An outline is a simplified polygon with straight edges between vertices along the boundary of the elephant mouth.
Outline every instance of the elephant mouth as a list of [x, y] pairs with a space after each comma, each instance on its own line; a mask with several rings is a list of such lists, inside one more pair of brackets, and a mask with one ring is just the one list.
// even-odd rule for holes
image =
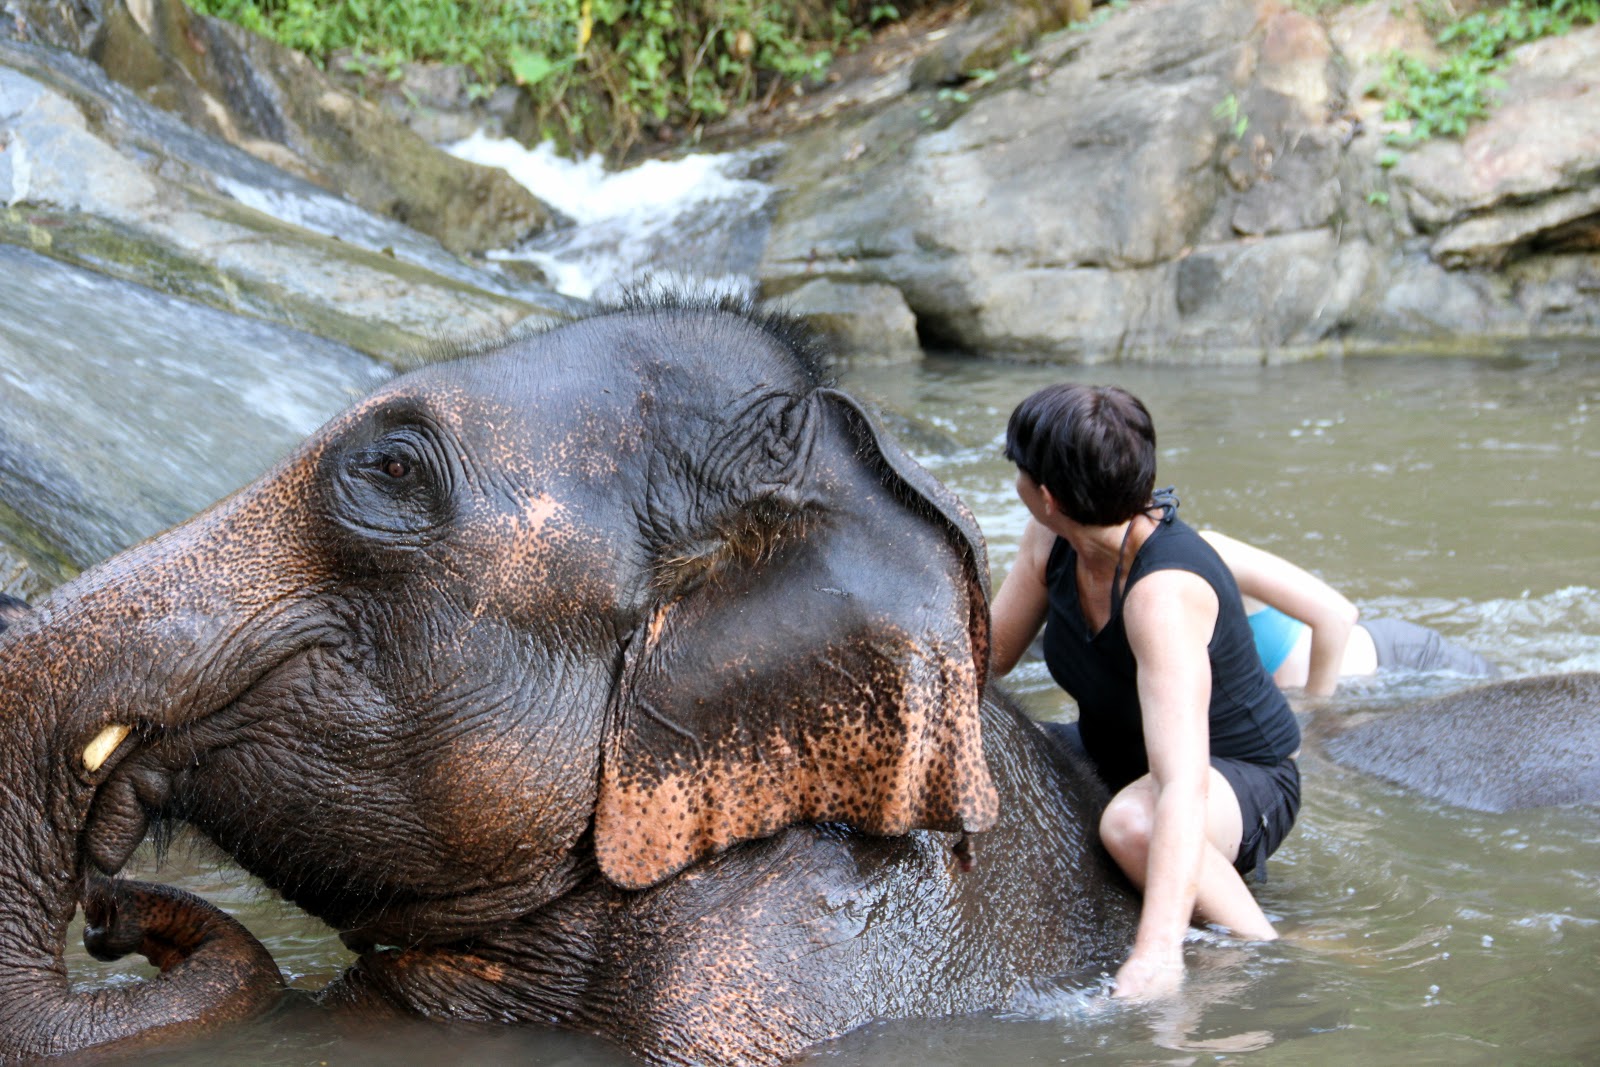
[[82, 776], [96, 787], [80, 839], [81, 859], [106, 876], [119, 873], [148, 834], [153, 820], [160, 819], [173, 793], [173, 772], [153, 761], [153, 742], [159, 734], [156, 729], [144, 724], [133, 726], [118, 723], [106, 727], [85, 745], [80, 755]]
[[[266, 663], [248, 674], [236, 691], [224, 693], [216, 704], [200, 703], [198, 712], [123, 712], [101, 726], [72, 756], [79, 778], [94, 791], [79, 840], [81, 865], [89, 865], [108, 876], [121, 872], [154, 825], [174, 816], [174, 801], [181, 796], [184, 782], [202, 765], [206, 754], [233, 736], [241, 719], [249, 717], [250, 694], [257, 692], [310, 649], [302, 648]], [[182, 708], [183, 699], [156, 702], [151, 708]]]

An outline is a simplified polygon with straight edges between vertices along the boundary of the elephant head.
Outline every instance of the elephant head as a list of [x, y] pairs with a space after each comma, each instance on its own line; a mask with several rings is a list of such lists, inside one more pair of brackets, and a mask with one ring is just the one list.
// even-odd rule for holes
[[[875, 834], [988, 828], [997, 805], [977, 721], [988, 656], [987, 569], [980, 535], [965, 508], [883, 435], [853, 399], [824, 385], [805, 341], [784, 324], [726, 306], [639, 302], [404, 376], [336, 418], [257, 483], [59, 589], [5, 635], [0, 662], [0, 1003], [2, 1058], [119, 1039], [140, 1030], [149, 1004], [73, 997], [61, 962], [65, 930], [87, 880], [119, 871], [154, 819], [186, 819], [280, 893], [343, 932], [352, 946], [442, 944], [535, 911], [597, 873], [621, 887], [648, 887], [722, 850], [798, 822], [844, 822]], [[205, 1014], [203, 984], [163, 974], [155, 998]]]

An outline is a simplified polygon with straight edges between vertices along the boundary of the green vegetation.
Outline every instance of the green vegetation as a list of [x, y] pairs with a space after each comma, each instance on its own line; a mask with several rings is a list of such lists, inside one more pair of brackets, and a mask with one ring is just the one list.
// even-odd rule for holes
[[873, 26], [900, 19], [902, 10], [924, 2], [896, 5], [845, 0], [488, 0], [471, 4], [449, 0], [189, 0], [196, 11], [226, 18], [327, 63], [336, 54], [346, 55], [345, 68], [360, 74], [375, 70], [394, 76], [407, 61], [462, 63], [475, 73], [480, 94], [511, 80], [528, 87], [540, 131], [573, 147], [624, 149], [649, 128], [689, 130], [786, 85], [824, 75], [838, 50], [864, 42]]
[[1213, 117], [1225, 120], [1236, 141], [1242, 139], [1249, 126], [1249, 118], [1243, 111], [1242, 106], [1236, 94], [1230, 91], [1212, 110]]
[[1539, 38], [1566, 33], [1576, 24], [1600, 22], [1600, 0], [1515, 0], [1503, 7], [1478, 11], [1445, 25], [1436, 38], [1448, 55], [1436, 69], [1404, 52], [1392, 53], [1376, 91], [1388, 100], [1384, 114], [1387, 120], [1412, 122], [1409, 132], [1389, 135], [1389, 142], [1408, 146], [1436, 136], [1463, 136], [1471, 122], [1486, 115], [1492, 93], [1503, 85], [1496, 75], [1506, 64], [1513, 47]]

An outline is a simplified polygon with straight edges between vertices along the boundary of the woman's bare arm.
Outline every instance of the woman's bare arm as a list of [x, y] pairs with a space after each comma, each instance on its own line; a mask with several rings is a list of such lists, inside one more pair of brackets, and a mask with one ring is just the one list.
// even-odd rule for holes
[[1048, 593], [1045, 570], [1056, 535], [1031, 518], [1024, 529], [1017, 557], [994, 598], [991, 608], [991, 675], [1001, 677], [1011, 671], [1043, 625], [1048, 608]]
[[1208, 728], [1211, 676], [1207, 647], [1215, 626], [1218, 599], [1207, 584], [1196, 575], [1176, 570], [1156, 572], [1140, 582], [1126, 600], [1124, 615], [1129, 643], [1138, 664], [1137, 682], [1145, 742], [1155, 799], [1141, 915], [1133, 951], [1118, 972], [1116, 994], [1122, 998], [1164, 993], [1182, 975], [1182, 943], [1196, 907], [1205, 846], [1210, 767]]
[[1242, 594], [1265, 603], [1306, 624], [1311, 630], [1310, 662], [1305, 690], [1308, 695], [1323, 696], [1333, 693], [1338, 683], [1350, 634], [1359, 614], [1354, 604], [1320, 578], [1274, 554], [1212, 530], [1200, 532], [1232, 572]]

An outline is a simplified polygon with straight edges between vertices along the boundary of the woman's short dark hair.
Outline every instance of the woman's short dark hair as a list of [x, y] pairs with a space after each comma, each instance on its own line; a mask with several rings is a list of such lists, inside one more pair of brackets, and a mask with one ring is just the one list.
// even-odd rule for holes
[[1148, 506], [1154, 486], [1156, 436], [1150, 413], [1138, 399], [1121, 387], [1062, 384], [1043, 388], [1023, 400], [1012, 413], [1006, 431], [1005, 456], [1036, 483], [1048, 489], [1064, 514], [1082, 525], [1111, 526], [1125, 522]]

